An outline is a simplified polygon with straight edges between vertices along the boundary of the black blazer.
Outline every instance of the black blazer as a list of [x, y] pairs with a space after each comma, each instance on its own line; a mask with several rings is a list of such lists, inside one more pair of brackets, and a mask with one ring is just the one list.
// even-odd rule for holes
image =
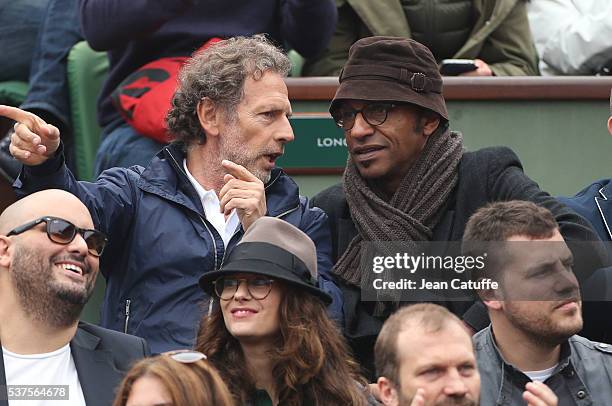
[[[553, 214], [566, 241], [599, 241], [598, 237], [586, 220], [545, 192], [532, 180], [525, 175], [519, 159], [513, 151], [505, 147], [492, 147], [473, 152], [465, 152], [459, 164], [459, 177], [458, 182], [447, 203], [443, 216], [433, 231], [433, 241], [461, 241], [467, 221], [476, 210], [490, 202], [514, 200], [527, 200], [548, 208]], [[358, 359], [367, 370], [373, 367], [373, 345], [384, 320], [379, 320], [371, 315], [371, 303], [360, 302], [360, 289], [340, 282], [340, 286], [344, 295], [344, 305], [345, 333]], [[311, 204], [320, 208], [328, 214], [332, 238], [332, 256], [334, 263], [342, 255], [351, 241], [357, 234], [344, 193], [342, 184], [337, 184], [322, 191], [311, 199]], [[607, 262], [604, 246], [594, 242], [591, 252], [574, 252], [576, 256], [575, 263], [583, 266], [574, 270], [581, 281], [587, 280], [593, 270], [603, 266]], [[450, 303], [446, 306], [478, 331], [489, 324], [487, 311], [482, 304], [470, 305], [466, 303]]]
[[595, 182], [582, 190], [572, 197], [558, 197], [559, 200], [573, 209], [578, 213], [588, 219], [595, 229], [603, 241], [612, 241], [612, 179], [603, 179]]
[[[70, 347], [85, 400], [88, 406], [108, 406], [112, 404], [116, 389], [124, 375], [134, 362], [150, 354], [146, 341], [141, 338], [106, 329], [84, 322], [79, 322], [77, 331], [70, 343]], [[0, 406], [8, 406], [6, 388], [6, 377], [1, 348], [0, 349]]]

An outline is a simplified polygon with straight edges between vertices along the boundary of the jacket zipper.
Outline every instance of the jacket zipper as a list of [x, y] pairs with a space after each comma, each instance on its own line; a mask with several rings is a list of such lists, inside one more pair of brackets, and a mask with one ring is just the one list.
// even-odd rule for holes
[[128, 326], [130, 315], [130, 310], [131, 300], [129, 299], [126, 300], [125, 311], [125, 316], [124, 333], [128, 334]]
[[[210, 235], [213, 243], [214, 251], [214, 270], [217, 270], [217, 246], [215, 238], [213, 233], [212, 233], [205, 220], [202, 216], [198, 216]], [[225, 250], [224, 252], [224, 257], [225, 255]]]
[[[208, 232], [211, 237], [213, 243], [214, 249], [214, 270], [217, 270], [217, 246], [215, 238], [209, 227], [206, 222], [205, 218], [203, 218], [199, 213], [198, 216], [202, 223], [204, 225]], [[179, 171], [186, 176], [186, 175], [172, 153], [168, 150], [170, 156], [175, 164]]]

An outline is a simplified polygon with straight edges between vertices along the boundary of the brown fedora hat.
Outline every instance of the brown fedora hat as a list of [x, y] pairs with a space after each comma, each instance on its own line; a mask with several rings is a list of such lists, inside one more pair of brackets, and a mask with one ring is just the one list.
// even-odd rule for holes
[[411, 39], [396, 37], [375, 36], [360, 39], [351, 46], [348, 59], [339, 77], [340, 84], [331, 104], [330, 111], [338, 101], [350, 99], [373, 101], [390, 101], [411, 103], [433, 111], [448, 121], [448, 113], [442, 93], [443, 83], [435, 58], [427, 47]]

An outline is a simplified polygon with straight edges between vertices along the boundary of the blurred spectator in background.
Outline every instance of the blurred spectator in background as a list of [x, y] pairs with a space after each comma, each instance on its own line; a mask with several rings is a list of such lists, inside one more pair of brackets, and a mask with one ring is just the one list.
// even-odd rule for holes
[[0, 81], [28, 81], [30, 66], [38, 32], [41, 25], [46, 7], [49, 0], [0, 0], [0, 51], [2, 56], [0, 60]]
[[[47, 4], [36, 27], [40, 29], [37, 41], [26, 50], [20, 49], [22, 55], [30, 55], [33, 50], [31, 70], [24, 70], [30, 73], [28, 81], [30, 87], [25, 101], [19, 107], [33, 113], [59, 129], [64, 142], [68, 165], [73, 169], [73, 147], [69, 97], [67, 79], [67, 57], [72, 47], [83, 39], [79, 29], [78, 0], [49, 0], [41, 3], [29, 0], [11, 1], [12, 7], [24, 7], [31, 3]], [[8, 134], [0, 134], [0, 176], [13, 183], [21, 168], [21, 163], [11, 156], [9, 150], [11, 129]], [[0, 42], [1, 61], [11, 61], [11, 53], [15, 48], [28, 35], [20, 35], [20, 31], [13, 30], [5, 36], [0, 34], [0, 40], [11, 38], [11, 44], [4, 46]], [[27, 21], [37, 15], [38, 9], [31, 7], [30, 14], [21, 21]], [[4, 11], [0, 6], [0, 19], [5, 18]], [[0, 25], [0, 32], [6, 26]]]
[[218, 300], [211, 301], [209, 315], [202, 319], [195, 349], [206, 354], [228, 385], [237, 403], [241, 405], [257, 405], [362, 406], [376, 401], [370, 397], [366, 400], [367, 392], [364, 380], [358, 376], [356, 364], [349, 354], [348, 347], [338, 328], [328, 317], [324, 306], [330, 303], [331, 297], [318, 287], [316, 250], [312, 240], [303, 232], [286, 222], [272, 217], [262, 217], [253, 224], [219, 270], [205, 274], [200, 280], [200, 287]]
[[391, 36], [411, 38], [427, 46], [432, 52], [438, 62], [448, 58], [474, 59], [477, 69], [463, 74], [481, 76], [538, 75], [536, 52], [531, 37], [524, 0], [453, 0], [449, 1], [429, 0], [337, 0], [338, 14], [338, 24], [328, 48], [322, 53], [306, 61], [303, 70], [304, 76], [337, 76], [347, 59], [350, 46], [359, 39], [370, 36]]
[[[572, 197], [559, 197], [558, 199], [573, 209], [588, 220], [593, 226], [595, 230], [603, 241], [612, 241], [612, 179], [601, 179], [588, 186]], [[610, 116], [607, 121], [607, 130], [612, 136], [612, 93], [611, 91], [610, 104]], [[608, 243], [609, 250], [612, 248]]]
[[[155, 153], [163, 146], [163, 142], [139, 134], [123, 119], [111, 101], [111, 94], [121, 85], [123, 80], [147, 63], [167, 57], [188, 57], [212, 37], [226, 38], [264, 33], [286, 48], [292, 48], [306, 57], [311, 57], [321, 52], [327, 45], [335, 27], [337, 12], [332, 0], [289, 0], [280, 2], [276, 0], [245, 1], [241, 0], [193, 0], [177, 1], [157, 0], [153, 1], [137, 0], [133, 1], [113, 0], [80, 0], [81, 22], [85, 38], [94, 50], [108, 51], [110, 62], [110, 72], [100, 94], [98, 108], [98, 120], [103, 130], [101, 136], [102, 140], [96, 160], [96, 175], [105, 169], [116, 166], [127, 167], [136, 164], [146, 166]], [[168, 100], [166, 111], [171, 107]]]
[[206, 359], [205, 354], [189, 350], [171, 352], [142, 360], [135, 364], [126, 375], [118, 389], [113, 406], [197, 406], [234, 406], [233, 401], [227, 387], [217, 372]]
[[612, 2], [608, 0], [530, 0], [528, 7], [529, 18], [535, 43], [540, 59], [540, 70], [542, 75], [594, 75], [599, 74], [610, 75], [612, 71]]

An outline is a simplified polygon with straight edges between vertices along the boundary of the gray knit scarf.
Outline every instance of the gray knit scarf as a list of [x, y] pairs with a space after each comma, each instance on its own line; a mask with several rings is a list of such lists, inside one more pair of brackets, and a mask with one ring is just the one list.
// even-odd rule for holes
[[463, 139], [461, 133], [449, 132], [447, 125], [442, 126], [431, 135], [419, 157], [402, 180], [390, 201], [385, 200], [377, 195], [361, 176], [350, 158], [344, 173], [343, 181], [344, 191], [351, 215], [359, 234], [351, 242], [334, 267], [333, 272], [347, 282], [358, 287], [362, 285], [364, 277], [368, 279], [373, 276], [370, 270], [367, 275], [362, 275], [368, 268], [360, 265], [361, 254], [364, 243], [371, 242], [400, 241], [404, 242], [417, 241], [429, 241], [432, 236], [432, 231], [444, 213], [442, 209], [458, 180], [458, 165], [463, 153]]

